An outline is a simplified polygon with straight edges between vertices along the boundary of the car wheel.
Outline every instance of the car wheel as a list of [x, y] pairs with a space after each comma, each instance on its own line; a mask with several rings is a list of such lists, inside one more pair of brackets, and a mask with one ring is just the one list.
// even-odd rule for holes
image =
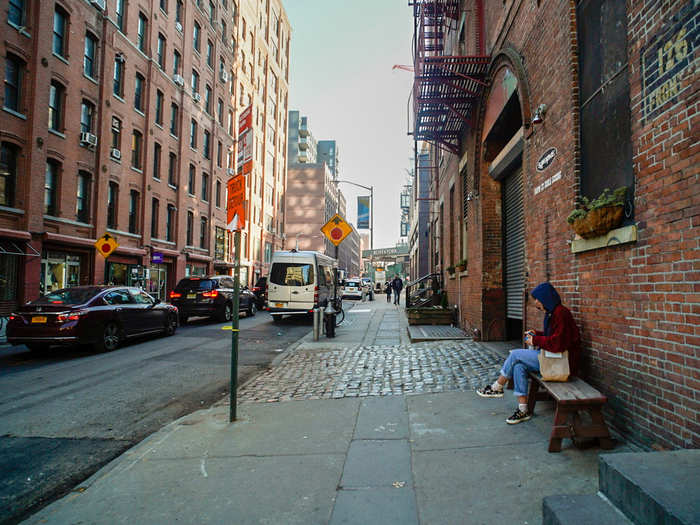
[[182, 315], [182, 313], [179, 317], [179, 322], [180, 326], [187, 324], [188, 320], [188, 316], [186, 315]]
[[100, 340], [94, 344], [94, 349], [99, 352], [109, 352], [115, 350], [118, 346], [121, 340], [120, 330], [117, 324], [113, 322], [108, 322], [104, 326]]
[[46, 344], [28, 343], [30, 344], [26, 344], [26, 345], [30, 351], [31, 352], [36, 355], [42, 355], [48, 352], [49, 347], [50, 346]]
[[256, 315], [257, 311], [257, 309], [256, 305], [254, 301], [251, 301], [248, 309], [247, 314], [248, 317], [252, 317]]
[[167, 323], [165, 329], [165, 335], [170, 336], [174, 335], [176, 331], [177, 327], [177, 318], [175, 314], [169, 314], [167, 318]]
[[223, 322], [227, 322], [231, 320], [232, 318], [232, 307], [230, 303], [225, 303], [225, 304], [219, 315], [219, 321]]

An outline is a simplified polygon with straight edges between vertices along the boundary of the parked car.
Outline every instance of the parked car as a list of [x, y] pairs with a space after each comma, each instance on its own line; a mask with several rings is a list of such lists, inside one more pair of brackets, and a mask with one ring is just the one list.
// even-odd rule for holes
[[260, 277], [256, 282], [251, 291], [255, 295], [256, 299], [256, 305], [259, 311], [265, 307], [267, 292], [267, 277]]
[[[190, 316], [205, 316], [214, 318], [221, 322], [230, 321], [233, 313], [234, 281], [232, 277], [227, 275], [199, 277], [190, 277], [181, 279], [175, 288], [170, 294], [171, 303], [178, 308], [180, 324], [185, 324]], [[240, 289], [239, 298], [239, 313], [244, 312], [249, 316], [254, 316], [257, 311], [255, 295], [245, 287]]]
[[343, 286], [342, 293], [342, 298], [355, 298], [359, 299], [364, 300], [366, 295], [366, 288], [360, 279], [355, 278], [353, 279], [346, 279]]
[[7, 341], [13, 345], [25, 344], [30, 350], [38, 352], [45, 351], [52, 345], [88, 344], [98, 351], [110, 351], [116, 349], [123, 340], [137, 336], [154, 333], [174, 334], [177, 328], [177, 307], [160, 302], [139, 288], [107, 286], [77, 286], [51, 292], [21, 307], [10, 315], [7, 327]]
[[365, 287], [365, 288], [367, 296], [370, 301], [374, 300], [375, 289], [374, 284], [370, 278], [364, 277], [360, 279]]

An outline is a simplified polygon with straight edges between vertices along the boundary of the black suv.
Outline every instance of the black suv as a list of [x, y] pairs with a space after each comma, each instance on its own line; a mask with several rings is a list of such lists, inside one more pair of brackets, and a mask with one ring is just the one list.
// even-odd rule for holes
[[[211, 316], [222, 322], [231, 321], [233, 309], [234, 279], [230, 276], [223, 275], [221, 276], [199, 277], [191, 277], [182, 279], [170, 294], [171, 303], [178, 308], [180, 324], [185, 324], [190, 316]], [[239, 295], [239, 312], [245, 312], [249, 316], [253, 316], [257, 311], [255, 295], [246, 288], [241, 288]]]
[[256, 299], [256, 304], [259, 310], [265, 306], [267, 290], [267, 277], [259, 277], [251, 291], [255, 295]]

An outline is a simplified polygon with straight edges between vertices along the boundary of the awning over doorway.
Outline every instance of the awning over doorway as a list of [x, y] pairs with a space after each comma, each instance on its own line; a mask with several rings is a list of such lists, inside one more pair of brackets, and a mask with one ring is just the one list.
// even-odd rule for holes
[[[23, 241], [14, 241], [5, 239], [0, 241], [0, 255], [15, 255], [31, 257], [40, 256], [40, 253], [35, 250], [31, 245]], [[29, 251], [25, 250], [28, 248]]]

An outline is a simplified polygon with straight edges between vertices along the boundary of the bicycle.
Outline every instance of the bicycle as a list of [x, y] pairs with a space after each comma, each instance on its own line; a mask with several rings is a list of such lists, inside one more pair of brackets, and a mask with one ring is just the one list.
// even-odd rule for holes
[[344, 321], [345, 317], [345, 313], [342, 307], [342, 299], [339, 297], [335, 299], [331, 299], [331, 303], [333, 307], [336, 311], [336, 327], [340, 325]]

